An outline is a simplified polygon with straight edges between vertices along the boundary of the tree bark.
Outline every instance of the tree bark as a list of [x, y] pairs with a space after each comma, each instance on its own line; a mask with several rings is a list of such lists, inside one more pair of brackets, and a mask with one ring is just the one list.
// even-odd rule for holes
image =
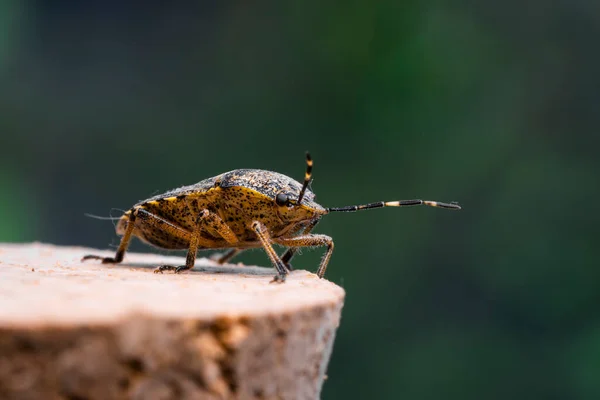
[[26, 245], [0, 244], [0, 399], [318, 399], [340, 318], [344, 295], [343, 289], [306, 271], [293, 271], [284, 284], [270, 284], [274, 269], [236, 265], [219, 266], [208, 259], [197, 259], [195, 270], [180, 274], [153, 274], [153, 268], [161, 264], [181, 265], [185, 262], [179, 257], [128, 253], [122, 264], [112, 266], [93, 261], [81, 262], [81, 257], [87, 253], [114, 255], [86, 248], [60, 247], [34, 243]]

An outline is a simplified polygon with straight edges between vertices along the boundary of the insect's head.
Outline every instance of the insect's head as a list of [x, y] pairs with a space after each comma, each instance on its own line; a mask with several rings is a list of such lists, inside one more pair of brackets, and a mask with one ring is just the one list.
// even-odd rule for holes
[[313, 219], [319, 217], [327, 212], [325, 208], [324, 208], [314, 201], [314, 194], [309, 190], [305, 189], [301, 202], [298, 201], [300, 192], [294, 191], [278, 193], [274, 198], [274, 202], [276, 206], [277, 212], [281, 219], [288, 221], [297, 221]]
[[306, 162], [307, 166], [302, 187], [298, 190], [292, 190], [282, 191], [276, 194], [274, 201], [277, 207], [278, 213], [282, 219], [290, 221], [308, 220], [319, 217], [327, 212], [327, 210], [314, 201], [315, 197], [314, 193], [308, 189], [312, 176], [312, 170], [313, 162], [308, 151], [306, 154]]

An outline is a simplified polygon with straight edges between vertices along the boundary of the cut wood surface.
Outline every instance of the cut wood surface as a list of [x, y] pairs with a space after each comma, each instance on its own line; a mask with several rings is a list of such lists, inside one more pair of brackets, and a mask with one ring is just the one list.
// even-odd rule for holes
[[90, 253], [112, 256], [114, 252], [75, 247], [60, 247], [35, 243], [26, 245], [0, 244], [0, 398], [37, 399], [102, 399], [121, 398], [146, 399], [318, 399], [323, 382], [344, 300], [343, 289], [306, 271], [293, 271], [284, 284], [270, 284], [274, 269], [236, 265], [220, 266], [210, 260], [199, 258], [193, 271], [175, 275], [171, 273], [153, 274], [154, 267], [161, 264], [180, 265], [185, 262], [181, 257], [128, 253], [122, 265], [105, 265], [95, 261], [81, 262], [81, 256]]

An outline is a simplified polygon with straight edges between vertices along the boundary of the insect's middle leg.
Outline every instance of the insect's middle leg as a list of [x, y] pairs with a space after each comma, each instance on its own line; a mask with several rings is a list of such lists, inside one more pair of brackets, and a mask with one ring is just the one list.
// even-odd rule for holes
[[[192, 269], [194, 266], [199, 245], [201, 241], [206, 240], [201, 237], [201, 232], [203, 227], [207, 227], [211, 228], [215, 231], [229, 243], [234, 244], [240, 242], [235, 234], [224, 222], [218, 215], [204, 208], [198, 215], [195, 226], [190, 239], [188, 251], [186, 258], [186, 264], [181, 266], [162, 265], [155, 269], [154, 273], [161, 273], [166, 270], [173, 270], [177, 273], [187, 270]], [[203, 247], [209, 247], [209, 244]]]
[[332, 238], [326, 235], [318, 234], [307, 234], [289, 238], [279, 238], [272, 240], [276, 243], [284, 246], [288, 246], [293, 248], [304, 247], [327, 246], [327, 250], [321, 261], [320, 265], [317, 271], [318, 278], [323, 278], [334, 248], [334, 244]]

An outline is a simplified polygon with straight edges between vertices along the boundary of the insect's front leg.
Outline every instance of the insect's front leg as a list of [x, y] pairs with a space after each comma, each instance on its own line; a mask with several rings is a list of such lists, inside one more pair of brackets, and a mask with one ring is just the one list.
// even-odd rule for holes
[[93, 259], [101, 260], [103, 264], [110, 263], [114, 264], [119, 263], [123, 260], [126, 251], [129, 245], [133, 231], [135, 226], [135, 222], [137, 217], [137, 209], [133, 209], [129, 211], [129, 216], [126, 229], [119, 246], [117, 251], [114, 257], [104, 257], [96, 255], [85, 255], [81, 261]]
[[307, 234], [289, 238], [280, 238], [274, 239], [275, 243], [285, 246], [288, 246], [293, 248], [304, 247], [327, 246], [327, 250], [321, 261], [317, 274], [319, 278], [323, 278], [334, 248], [334, 244], [332, 238], [326, 235], [318, 234]]
[[271, 242], [272, 240], [265, 225], [259, 221], [253, 221], [250, 228], [254, 231], [257, 236], [275, 268], [276, 268], [278, 274], [274, 277], [272, 282], [284, 282], [288, 273], [288, 272], [283, 262], [272, 247]]
[[[212, 212], [207, 209], [203, 209], [198, 215], [195, 226], [194, 231], [191, 236], [188, 251], [186, 258], [186, 264], [181, 266], [176, 267], [168, 265], [159, 266], [154, 272], [157, 273], [162, 273], [163, 271], [172, 270], [177, 273], [194, 268], [196, 256], [201, 239], [201, 232], [203, 227], [208, 227], [212, 228], [217, 232], [230, 244], [235, 244], [240, 242], [235, 234], [216, 213]], [[204, 247], [209, 247], [211, 243], [207, 243]]]
[[[289, 272], [294, 269], [290, 263], [291, 260], [298, 251], [298, 247], [290, 247], [285, 251], [281, 257], [281, 259], [284, 263]], [[310, 223], [302, 232], [303, 235], [307, 235], [313, 230], [320, 220], [316, 219]]]

